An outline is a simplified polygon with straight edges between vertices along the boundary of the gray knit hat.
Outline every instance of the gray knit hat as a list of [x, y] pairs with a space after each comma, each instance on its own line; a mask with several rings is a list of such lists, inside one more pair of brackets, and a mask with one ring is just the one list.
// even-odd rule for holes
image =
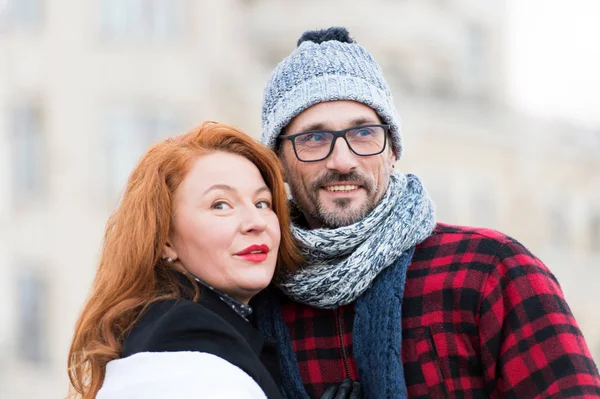
[[333, 27], [322, 30], [305, 32], [298, 41], [298, 46], [289, 56], [279, 63], [273, 72], [265, 88], [262, 109], [262, 127], [261, 142], [271, 148], [275, 148], [276, 139], [286, 125], [296, 116], [309, 107], [317, 103], [335, 100], [353, 100], [368, 105], [376, 111], [384, 123], [391, 125], [392, 145], [398, 160], [402, 153], [401, 122], [394, 105], [391, 91], [383, 76], [381, 69], [370, 53], [352, 39], [345, 28]]

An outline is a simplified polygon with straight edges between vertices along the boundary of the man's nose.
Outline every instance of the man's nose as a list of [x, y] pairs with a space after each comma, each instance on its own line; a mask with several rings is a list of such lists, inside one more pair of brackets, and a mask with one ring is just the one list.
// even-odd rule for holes
[[352, 151], [345, 140], [340, 137], [335, 142], [332, 152], [326, 160], [326, 167], [331, 170], [334, 170], [342, 174], [348, 173], [355, 169], [358, 163], [356, 155]]

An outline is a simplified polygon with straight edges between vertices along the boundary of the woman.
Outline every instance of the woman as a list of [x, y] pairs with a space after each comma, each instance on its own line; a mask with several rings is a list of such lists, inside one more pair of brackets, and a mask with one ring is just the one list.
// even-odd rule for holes
[[162, 141], [149, 149], [131, 174], [122, 202], [108, 221], [101, 258], [91, 293], [78, 320], [69, 356], [69, 377], [76, 396], [84, 398], [230, 398], [279, 398], [277, 357], [275, 348], [264, 341], [247, 320], [251, 310], [247, 301], [269, 284], [274, 273], [281, 268], [291, 269], [301, 261], [290, 232], [285, 193], [280, 165], [275, 155], [248, 136], [232, 127], [208, 121], [189, 133]]

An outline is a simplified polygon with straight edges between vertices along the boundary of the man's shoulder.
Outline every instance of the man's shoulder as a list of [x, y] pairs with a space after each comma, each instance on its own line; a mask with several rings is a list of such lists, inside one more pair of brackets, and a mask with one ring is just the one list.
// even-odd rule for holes
[[431, 235], [417, 246], [416, 252], [439, 251], [445, 252], [449, 251], [453, 252], [457, 251], [461, 252], [468, 251], [480, 253], [487, 253], [497, 255], [501, 248], [508, 247], [520, 248], [525, 249], [517, 240], [508, 235], [496, 230], [487, 228], [441, 223], [437, 223]]
[[428, 268], [433, 266], [461, 268], [459, 266], [482, 271], [491, 271], [501, 264], [509, 268], [525, 265], [532, 265], [546, 271], [545, 265], [522, 244], [512, 237], [494, 229], [438, 223], [431, 235], [417, 246], [412, 260], [413, 268]]
[[497, 230], [487, 228], [443, 223], [437, 223], [431, 235], [419, 245], [425, 247], [442, 243], [449, 243], [464, 240], [482, 240], [491, 242], [495, 242], [502, 246], [510, 243], [514, 241], [514, 239], [507, 235]]
[[522, 255], [534, 261], [540, 262], [527, 248], [514, 238], [497, 230], [487, 228], [438, 223], [429, 237], [417, 245], [413, 259], [413, 263], [428, 262], [434, 261], [438, 262], [443, 259], [455, 262], [459, 259], [462, 263], [469, 262], [484, 264], [494, 264], [518, 255]]

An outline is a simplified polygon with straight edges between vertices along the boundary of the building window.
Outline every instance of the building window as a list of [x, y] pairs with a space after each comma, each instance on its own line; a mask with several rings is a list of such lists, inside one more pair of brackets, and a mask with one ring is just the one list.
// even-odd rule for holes
[[453, 196], [448, 185], [443, 183], [439, 180], [431, 179], [429, 184], [427, 184], [427, 189], [434, 204], [436, 214], [439, 219], [451, 222], [456, 220], [456, 209]]
[[472, 223], [481, 226], [488, 228], [498, 228], [497, 224], [498, 222], [498, 211], [495, 197], [489, 186], [482, 184], [478, 184], [473, 189], [471, 200]]
[[5, 30], [11, 30], [30, 29], [35, 27], [41, 22], [41, 0], [0, 0], [0, 29]]
[[184, 27], [188, 26], [186, 20], [188, 0], [101, 0], [101, 29], [103, 37], [112, 40], [157, 41], [170, 41], [181, 37], [184, 32]]
[[48, 304], [48, 286], [41, 276], [32, 272], [27, 272], [20, 275], [17, 282], [17, 315], [18, 319], [17, 328], [17, 344], [18, 356], [22, 361], [38, 364], [43, 364], [47, 362], [49, 358], [47, 335], [49, 326], [47, 322], [49, 313]]
[[569, 210], [566, 201], [558, 199], [551, 203], [548, 212], [548, 223], [549, 227], [548, 229], [549, 237], [548, 242], [555, 247], [563, 248], [569, 245], [571, 234], [569, 222]]
[[483, 27], [473, 23], [469, 23], [466, 27], [467, 64], [467, 72], [479, 78], [485, 71], [486, 50], [485, 43], [485, 32]]
[[107, 119], [107, 164], [108, 168], [107, 189], [108, 194], [111, 199], [123, 191], [129, 176], [139, 159], [151, 144], [168, 136], [181, 133], [182, 123], [176, 112], [162, 108], [160, 109], [129, 107], [111, 109]]
[[11, 112], [10, 121], [12, 133], [11, 137], [13, 144], [13, 164], [12, 168], [13, 172], [13, 180], [14, 192], [18, 199], [33, 198], [42, 193], [45, 187], [45, 158], [42, 113], [41, 108], [35, 104], [30, 103], [19, 105], [13, 108]]
[[600, 253], [600, 209], [596, 209], [590, 216], [589, 221], [590, 219], [589, 239], [590, 247], [591, 251], [596, 253]]
[[407, 63], [404, 54], [398, 53], [391, 53], [382, 58], [382, 66], [388, 83], [393, 91], [398, 91], [403, 93], [412, 94], [416, 91], [409, 72], [406, 67]]
[[487, 80], [489, 72], [488, 57], [489, 46], [488, 42], [488, 35], [484, 27], [476, 23], [467, 23], [465, 27], [465, 46], [464, 67], [462, 79], [465, 85], [466, 94], [470, 97], [485, 100], [488, 90], [487, 86], [489, 82]]

